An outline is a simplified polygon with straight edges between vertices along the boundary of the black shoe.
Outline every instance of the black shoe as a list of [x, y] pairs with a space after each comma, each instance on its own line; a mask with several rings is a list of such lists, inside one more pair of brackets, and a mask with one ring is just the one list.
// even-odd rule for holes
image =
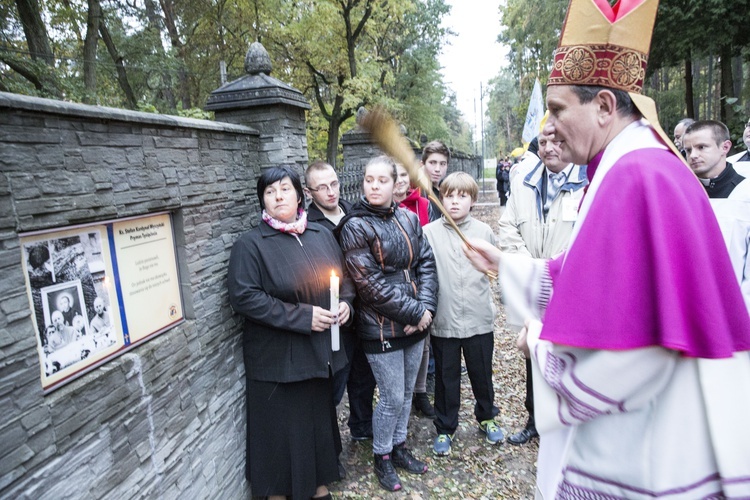
[[345, 479], [347, 475], [346, 470], [343, 465], [340, 459], [337, 459], [338, 469], [340, 478], [338, 479], [342, 480]]
[[427, 393], [415, 393], [414, 395], [413, 402], [415, 409], [420, 412], [426, 417], [431, 418], [435, 418], [436, 414], [434, 409], [429, 400]]
[[404, 442], [398, 445], [394, 445], [392, 452], [392, 461], [394, 466], [405, 470], [413, 474], [423, 474], [427, 472], [428, 466], [423, 462], [415, 458], [410, 451], [406, 447]]
[[525, 444], [533, 438], [540, 436], [534, 426], [530, 428], [525, 428], [518, 432], [506, 438], [507, 442], [513, 445], [521, 445]]
[[372, 440], [373, 436], [372, 431], [365, 433], [361, 435], [353, 433], [352, 431], [351, 436], [352, 441], [363, 441]]
[[374, 454], [374, 470], [379, 482], [382, 487], [388, 491], [398, 491], [402, 489], [402, 486], [399, 478], [394, 468], [394, 465], [392, 459], [392, 454], [378, 455], [380, 454]]

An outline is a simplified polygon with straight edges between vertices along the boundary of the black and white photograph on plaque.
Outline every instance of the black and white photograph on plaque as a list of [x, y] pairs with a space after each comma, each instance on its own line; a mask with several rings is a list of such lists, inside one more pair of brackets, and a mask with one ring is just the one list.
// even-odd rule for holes
[[45, 374], [50, 375], [88, 358], [93, 354], [114, 344], [115, 340], [110, 313], [112, 309], [106, 281], [105, 268], [102, 255], [101, 234], [97, 230], [84, 233], [30, 243], [24, 246], [30, 290], [44, 359], [43, 363]]

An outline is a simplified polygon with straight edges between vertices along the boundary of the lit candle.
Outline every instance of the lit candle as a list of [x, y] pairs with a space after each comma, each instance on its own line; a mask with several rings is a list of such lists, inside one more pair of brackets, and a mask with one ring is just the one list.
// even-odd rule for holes
[[[338, 317], [339, 303], [339, 278], [332, 269], [330, 280], [330, 308], [331, 313]], [[338, 321], [331, 325], [331, 336], [332, 350], [337, 352], [340, 348], [339, 326]]]

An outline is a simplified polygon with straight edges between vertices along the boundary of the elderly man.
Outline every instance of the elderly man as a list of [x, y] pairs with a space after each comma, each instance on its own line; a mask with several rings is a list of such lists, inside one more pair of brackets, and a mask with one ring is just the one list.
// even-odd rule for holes
[[658, 6], [655, 0], [621, 2], [613, 7], [605, 0], [571, 0], [547, 89], [548, 121], [543, 131], [559, 141], [563, 161], [586, 165], [590, 183], [581, 205], [569, 248], [558, 259], [542, 260], [504, 253], [480, 242], [465, 251], [479, 270], [499, 272], [507, 314], [529, 322], [518, 343], [532, 355], [536, 424], [541, 436], [536, 483], [542, 498], [738, 498], [750, 496], [750, 427], [750, 330], [750, 315], [737, 313], [745, 308], [712, 208], [698, 180], [677, 154], [673, 143], [659, 127], [653, 101], [641, 95], [651, 31]]
[[746, 304], [750, 312], [750, 181], [735, 171], [732, 164], [727, 161], [726, 153], [731, 149], [730, 133], [727, 127], [719, 121], [706, 120], [696, 122], [689, 126], [683, 139], [685, 149], [690, 166], [703, 185], [711, 201], [733, 264], [735, 274], [740, 284]]
[[747, 120], [743, 133], [743, 141], [745, 149], [727, 158], [727, 160], [734, 165], [734, 167], [738, 172], [746, 177], [750, 177], [750, 119]]
[[[515, 177], [511, 188], [513, 193], [499, 223], [499, 245], [502, 251], [517, 253], [540, 259], [548, 259], [562, 252], [568, 245], [577, 217], [577, 210], [587, 183], [586, 168], [563, 161], [560, 157], [560, 143], [550, 135], [540, 134], [538, 138], [538, 151], [541, 159], [527, 175]], [[506, 439], [510, 444], [521, 445], [538, 436], [534, 419], [533, 391], [531, 367], [531, 361], [526, 358], [526, 392], [525, 405], [528, 412], [526, 427]], [[524, 325], [512, 325], [519, 328]]]
[[678, 151], [680, 151], [684, 156], [683, 149], [683, 138], [685, 131], [694, 121], [692, 118], [684, 118], [678, 122], [674, 129], [673, 133], [674, 143]]

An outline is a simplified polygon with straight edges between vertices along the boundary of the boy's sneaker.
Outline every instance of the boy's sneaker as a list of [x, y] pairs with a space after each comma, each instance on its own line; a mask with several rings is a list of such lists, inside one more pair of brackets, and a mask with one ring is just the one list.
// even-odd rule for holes
[[433, 449], [435, 455], [441, 456], [445, 456], [450, 455], [453, 436], [446, 434], [441, 434], [436, 437], [434, 442]]
[[496, 444], [502, 442], [504, 437], [503, 431], [499, 427], [496, 422], [492, 419], [480, 422], [479, 428], [486, 436], [486, 441], [491, 444]]

